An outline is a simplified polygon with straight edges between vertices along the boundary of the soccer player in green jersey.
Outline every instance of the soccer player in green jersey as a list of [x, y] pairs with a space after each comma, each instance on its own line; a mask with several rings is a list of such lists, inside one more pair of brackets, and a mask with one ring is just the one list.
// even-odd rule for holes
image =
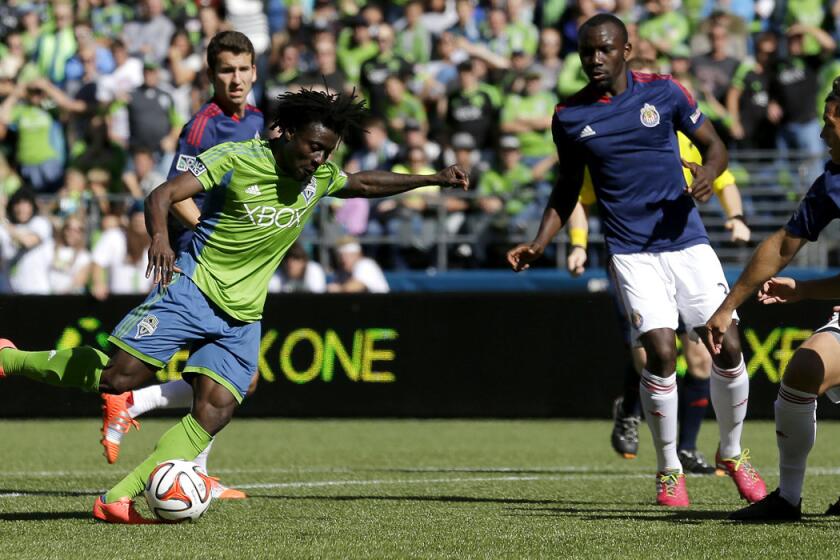
[[[142, 386], [183, 346], [193, 349], [183, 373], [194, 389], [193, 411], [162, 436], [149, 457], [93, 504], [94, 518], [111, 523], [152, 523], [134, 509], [133, 498], [141, 492], [149, 475], [158, 463], [173, 458], [193, 460], [228, 422], [246, 392], [258, 359], [261, 317], [269, 279], [310, 218], [318, 200], [325, 196], [349, 197], [383, 197], [430, 185], [469, 188], [468, 174], [456, 165], [430, 175], [405, 175], [373, 170], [347, 175], [328, 159], [349, 128], [358, 128], [367, 111], [355, 96], [303, 90], [279, 96], [275, 124], [282, 132], [280, 138], [220, 144], [200, 154], [188, 170], [156, 188], [146, 200], [146, 222], [152, 239], [147, 272], [158, 284], [146, 300], [123, 319], [109, 337], [116, 349], [110, 357], [91, 347], [35, 352], [20, 351], [8, 340], [0, 339], [0, 376], [20, 375], [46, 383], [108, 393], [121, 393]], [[172, 205], [207, 190], [207, 195], [191, 246], [177, 258], [169, 242], [166, 217]]]

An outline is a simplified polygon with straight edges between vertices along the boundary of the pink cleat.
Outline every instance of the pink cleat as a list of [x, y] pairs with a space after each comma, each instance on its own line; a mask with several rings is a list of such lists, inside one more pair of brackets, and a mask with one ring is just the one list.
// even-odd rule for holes
[[719, 450], [716, 454], [716, 463], [717, 467], [724, 470], [733, 480], [741, 497], [750, 503], [755, 503], [763, 499], [767, 494], [766, 487], [764, 482], [755, 468], [751, 465], [749, 453], [749, 449], [743, 449], [739, 456], [731, 458], [721, 458]]
[[[7, 339], [0, 338], [0, 350], [7, 348], [11, 348], [15, 349], [17, 348], [14, 343]], [[2, 364], [0, 364], [0, 378], [6, 377], [2, 367]]]
[[681, 472], [672, 472], [657, 473], [656, 477], [657, 499], [657, 504], [669, 507], [688, 507], [690, 504], [687, 491], [685, 475]]

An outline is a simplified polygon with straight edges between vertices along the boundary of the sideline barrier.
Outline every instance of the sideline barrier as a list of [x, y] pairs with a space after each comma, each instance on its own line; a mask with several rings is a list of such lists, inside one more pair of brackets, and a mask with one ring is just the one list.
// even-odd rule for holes
[[[626, 353], [612, 300], [606, 293], [580, 294], [555, 293], [427, 294], [371, 296], [314, 295], [270, 296], [263, 323], [260, 365], [261, 380], [257, 393], [243, 404], [237, 416], [343, 417], [608, 417], [612, 399], [620, 393]], [[0, 297], [0, 336], [9, 336], [23, 349], [46, 349], [84, 344], [102, 347], [112, 326], [143, 298], [115, 297], [103, 304], [87, 297], [19, 297]], [[787, 306], [746, 305], [741, 311], [745, 356], [752, 375], [750, 417], [772, 418], [778, 380], [795, 348], [831, 315], [831, 303], [809, 302]], [[0, 417], [53, 416], [98, 416], [99, 396], [13, 378], [0, 381]], [[183, 351], [158, 375], [161, 380], [175, 378], [187, 355]], [[819, 416], [840, 418], [840, 406], [819, 406]]]

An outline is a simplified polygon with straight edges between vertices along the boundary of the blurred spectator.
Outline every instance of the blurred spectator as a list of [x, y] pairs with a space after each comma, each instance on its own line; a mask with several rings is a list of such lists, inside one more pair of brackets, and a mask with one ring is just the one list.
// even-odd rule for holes
[[542, 75], [542, 83], [541, 88], [546, 91], [553, 91], [557, 86], [563, 62], [560, 54], [562, 46], [560, 33], [554, 29], [548, 28], [541, 31], [539, 40], [538, 53], [534, 69]]
[[[772, 124], [778, 124], [777, 149], [784, 153], [800, 150], [809, 160], [803, 183], [809, 185], [822, 171], [821, 160], [824, 148], [820, 135], [821, 125], [816, 110], [816, 101], [814, 97], [818, 85], [817, 81], [820, 68], [828, 55], [834, 51], [836, 44], [829, 34], [818, 28], [795, 24], [787, 30], [788, 56], [778, 61], [770, 88], [770, 101], [768, 107], [768, 115]], [[803, 48], [804, 37], [806, 33], [816, 38], [823, 51], [817, 55], [805, 55]]]
[[300, 80], [302, 84], [311, 86], [314, 85], [326, 85], [331, 92], [339, 92], [348, 90], [348, 83], [344, 72], [338, 68], [336, 47], [334, 39], [329, 38], [325, 38], [317, 41], [314, 46], [316, 64], [316, 68], [312, 71], [304, 75]]
[[676, 10], [672, 0], [645, 0], [644, 5], [648, 15], [639, 23], [638, 33], [639, 38], [649, 41], [655, 46], [658, 52], [667, 55], [671, 54], [674, 48], [680, 45], [686, 45], [689, 38], [690, 28], [689, 22], [685, 15]]
[[490, 94], [485, 90], [479, 89], [479, 83], [474, 71], [472, 61], [466, 61], [458, 65], [458, 87], [446, 100], [446, 123], [451, 135], [461, 132], [470, 134], [479, 150], [487, 149], [494, 145], [497, 134], [499, 109]]
[[163, 12], [163, 0], [140, 0], [137, 20], [128, 23], [124, 26], [122, 35], [127, 49], [131, 56], [154, 61], [161, 65], [165, 61], [175, 27], [171, 20]]
[[97, 80], [96, 93], [97, 100], [108, 108], [107, 121], [109, 138], [127, 147], [130, 132], [128, 114], [125, 104], [130, 100], [130, 94], [138, 87], [142, 85], [144, 80], [143, 69], [143, 63], [140, 59], [128, 56], [128, 51], [122, 41], [114, 40], [111, 48], [116, 66], [115, 70], [110, 74], [102, 76]]
[[27, 2], [22, 5], [20, 9], [20, 21], [22, 29], [21, 38], [22, 43], [25, 53], [31, 59], [33, 54], [36, 50], [38, 40], [42, 33], [42, 28], [41, 13], [38, 6], [32, 2]]
[[352, 153], [345, 166], [345, 170], [349, 173], [355, 173], [359, 171], [380, 170], [390, 170], [400, 150], [399, 145], [389, 139], [384, 121], [377, 117], [370, 117], [363, 126], [366, 132], [363, 136], [363, 144], [360, 149]]
[[90, 252], [86, 248], [87, 237], [84, 221], [77, 216], [68, 216], [60, 228], [55, 238], [54, 249], [48, 272], [49, 287], [52, 294], [83, 294], [90, 280], [91, 258]]
[[77, 44], [73, 26], [74, 19], [72, 3], [68, 0], [60, 0], [53, 3], [52, 9], [55, 28], [48, 32], [43, 32], [36, 43], [33, 58], [40, 73], [54, 83], [60, 86], [65, 82], [65, 71], [67, 63], [75, 54], [77, 49]]
[[279, 268], [269, 281], [268, 292], [273, 293], [322, 293], [326, 291], [326, 277], [323, 267], [319, 264], [310, 260], [307, 252], [301, 244], [296, 242], [287, 252]]
[[202, 70], [204, 65], [200, 56], [195, 53], [187, 31], [180, 29], [173, 34], [165, 65], [161, 71], [161, 81], [169, 84], [172, 88], [170, 92], [174, 103], [174, 107], [180, 121], [185, 123], [192, 115], [191, 98], [192, 86], [197, 77]]
[[50, 288], [47, 274], [53, 250], [53, 242], [52, 227], [48, 219], [38, 214], [34, 192], [28, 188], [21, 188], [9, 198], [7, 209], [0, 206], [0, 246], [9, 277], [12, 292], [22, 294], [50, 294]]
[[419, 91], [419, 97], [430, 104], [438, 103], [457, 88], [457, 64], [464, 61], [468, 58], [467, 53], [459, 47], [457, 37], [451, 33], [445, 32], [438, 38], [435, 57], [427, 63], [415, 65], [414, 72], [414, 78], [411, 82], [415, 91]]
[[434, 166], [439, 159], [442, 153], [441, 146], [436, 142], [429, 139], [427, 133], [422, 124], [414, 119], [409, 119], [405, 121], [404, 134], [404, 143], [402, 151], [405, 153], [414, 148], [421, 148], [424, 152], [426, 161]]
[[[404, 18], [394, 23], [397, 34], [397, 51], [408, 61], [415, 64], [428, 62], [431, 56], [432, 44], [432, 32], [428, 26], [428, 21], [424, 20], [424, 5], [420, 0], [411, 0], [405, 4]], [[449, 25], [440, 30], [441, 33], [455, 21], [451, 21]]]
[[165, 177], [156, 167], [153, 153], [149, 148], [142, 146], [136, 146], [132, 151], [133, 170], [123, 173], [123, 182], [127, 190], [134, 199], [145, 199], [154, 189], [165, 181]]
[[488, 14], [486, 24], [482, 29], [483, 41], [492, 52], [503, 57], [509, 57], [512, 51], [507, 31], [508, 22], [506, 13], [501, 7], [493, 7]]
[[562, 55], [577, 54], [578, 44], [578, 29], [582, 23], [598, 13], [594, 0], [574, 0], [568, 4], [562, 16], [558, 25], [562, 38]]
[[373, 259], [363, 256], [360, 244], [356, 239], [347, 237], [339, 241], [336, 246], [336, 256], [338, 267], [334, 281], [327, 285], [327, 291], [333, 293], [358, 293], [362, 292], [377, 293], [387, 293], [390, 289], [381, 268]]
[[458, 37], [462, 37], [471, 42], [477, 42], [481, 40], [480, 30], [475, 15], [475, 4], [474, 0], [456, 0], [456, 6], [457, 22], [447, 30]]
[[147, 253], [150, 241], [146, 228], [142, 205], [136, 204], [131, 209], [127, 218], [121, 217], [116, 220], [116, 225], [105, 229], [92, 251], [92, 281], [91, 294], [99, 300], [104, 300], [113, 294], [140, 294], [149, 292], [153, 285], [152, 279], [146, 277], [146, 270], [148, 262]]
[[347, 78], [350, 83], [359, 83], [361, 68], [363, 62], [376, 55], [378, 51], [378, 46], [373, 40], [367, 23], [363, 17], [357, 16], [350, 21], [350, 27], [343, 30], [339, 36], [337, 44], [338, 48], [337, 52], [339, 63]]
[[22, 185], [22, 181], [20, 177], [9, 163], [7, 158], [0, 152], [0, 204], [3, 204], [7, 197], [9, 196], [19, 189]]
[[295, 85], [302, 81], [302, 76], [300, 70], [300, 51], [298, 47], [292, 44], [287, 44], [281, 48], [279, 59], [279, 67], [271, 69], [271, 74], [266, 81], [265, 88], [265, 104], [268, 109], [268, 114], [273, 114], [275, 101], [278, 96], [292, 89]]
[[421, 20], [423, 27], [434, 36], [439, 35], [454, 24], [458, 18], [455, 8], [455, 0], [428, 0], [424, 5]]
[[774, 125], [768, 118], [768, 109], [770, 80], [775, 60], [778, 43], [776, 35], [771, 32], [764, 32], [757, 37], [755, 43], [755, 59], [751, 58], [740, 63], [733, 77], [727, 96], [727, 108], [732, 120], [732, 135], [736, 142], [736, 147], [747, 150], [758, 149], [772, 149], [775, 145], [776, 130]]
[[396, 142], [402, 142], [404, 138], [403, 130], [408, 119], [413, 119], [421, 124], [424, 130], [428, 130], [428, 121], [425, 109], [419, 99], [407, 91], [406, 85], [400, 77], [393, 75], [387, 77], [385, 82], [387, 98], [384, 111], [390, 138]]
[[411, 67], [408, 62], [394, 51], [394, 43], [395, 39], [393, 30], [388, 24], [379, 25], [376, 35], [376, 41], [379, 48], [379, 53], [366, 61], [361, 65], [360, 84], [367, 97], [372, 114], [382, 114], [387, 103], [387, 97], [385, 83], [388, 76], [397, 76], [402, 81], [411, 74]]
[[60, 124], [43, 106], [48, 97], [38, 82], [19, 76], [17, 85], [9, 96], [0, 105], [0, 141], [4, 140], [10, 130], [16, 132], [17, 140], [15, 155], [21, 177], [36, 190], [43, 192], [54, 192], [60, 186], [65, 162], [65, 141], [63, 131]]
[[[127, 154], [123, 147], [110, 139], [107, 125], [103, 117], [96, 116], [91, 119], [90, 125], [86, 132], [86, 136], [79, 142], [74, 150], [74, 157], [71, 162], [72, 166], [85, 173], [96, 171], [96, 175], [91, 182], [90, 188], [100, 199], [109, 193], [122, 194], [124, 190], [124, 186], [121, 181], [121, 177], [127, 163]], [[107, 200], [99, 200], [103, 208], [107, 208]], [[101, 187], [101, 191], [96, 190]]]
[[551, 135], [551, 121], [557, 100], [554, 95], [541, 89], [541, 76], [538, 72], [531, 70], [526, 75], [525, 91], [523, 95], [512, 95], [508, 97], [503, 107], [501, 117], [501, 129], [504, 133], [517, 135], [521, 146], [521, 152], [526, 165], [530, 165], [550, 154], [554, 153], [555, 149]]
[[117, 0], [89, 0], [90, 6], [90, 19], [95, 37], [111, 39], [121, 36], [124, 25], [133, 18], [133, 11], [129, 6], [125, 5]]
[[526, 8], [522, 0], [506, 0], [506, 7], [508, 23], [506, 33], [511, 51], [522, 51], [532, 57], [536, 54], [538, 45], [539, 35], [539, 31], [535, 25], [529, 21], [527, 16], [531, 13]]
[[61, 217], [65, 217], [81, 213], [85, 210], [83, 204], [87, 195], [87, 183], [86, 176], [79, 169], [70, 168], [65, 173], [63, 185], [57, 194], [58, 200], [56, 214]]
[[730, 56], [728, 49], [728, 33], [726, 27], [721, 22], [712, 26], [708, 34], [711, 47], [710, 52], [693, 58], [691, 68], [697, 80], [698, 89], [703, 92], [712, 94], [718, 102], [725, 103], [726, 95], [732, 79], [739, 64], [738, 60]]
[[160, 87], [159, 64], [153, 60], [147, 60], [144, 65], [144, 80], [142, 85], [132, 92], [128, 104], [128, 112], [131, 147], [145, 148], [153, 153], [157, 164], [161, 170], [169, 170], [183, 122], [177, 114], [172, 97]]

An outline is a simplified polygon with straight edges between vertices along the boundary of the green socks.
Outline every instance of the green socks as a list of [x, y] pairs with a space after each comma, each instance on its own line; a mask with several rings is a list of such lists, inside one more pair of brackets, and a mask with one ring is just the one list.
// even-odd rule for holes
[[22, 375], [36, 381], [64, 387], [72, 387], [94, 392], [98, 392], [101, 374], [110, 359], [107, 355], [91, 347], [83, 346], [70, 349], [30, 352], [9, 348], [0, 351], [0, 365], [7, 376]]
[[144, 490], [148, 477], [157, 465], [169, 459], [181, 459], [191, 461], [197, 457], [212, 441], [213, 437], [201, 427], [191, 414], [187, 414], [180, 422], [165, 433], [158, 442], [152, 454], [107, 493], [105, 497], [105, 502], [110, 503], [124, 497], [134, 498]]

